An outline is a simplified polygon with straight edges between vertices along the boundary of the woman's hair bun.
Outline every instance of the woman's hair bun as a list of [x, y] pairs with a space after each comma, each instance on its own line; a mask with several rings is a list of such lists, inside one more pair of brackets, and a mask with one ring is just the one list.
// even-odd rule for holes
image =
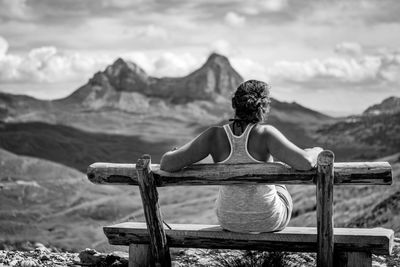
[[249, 80], [239, 85], [232, 99], [232, 106], [236, 112], [236, 116], [245, 121], [250, 122], [258, 122], [262, 120], [263, 110], [270, 101], [269, 97], [270, 93], [270, 85], [264, 82], [255, 80]]

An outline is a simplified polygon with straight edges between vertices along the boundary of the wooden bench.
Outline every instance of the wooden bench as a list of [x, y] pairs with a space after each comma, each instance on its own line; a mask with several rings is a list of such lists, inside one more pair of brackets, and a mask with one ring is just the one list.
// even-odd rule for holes
[[[330, 151], [322, 151], [318, 158], [317, 168], [309, 171], [298, 171], [280, 163], [227, 165], [223, 164], [196, 164], [188, 167], [179, 172], [171, 173], [160, 170], [158, 164], [151, 164], [150, 156], [144, 155], [135, 164], [95, 163], [89, 166], [87, 173], [90, 181], [97, 184], [122, 184], [139, 186], [142, 199], [146, 223], [129, 222], [103, 227], [110, 244], [129, 246], [130, 266], [171, 266], [169, 247], [214, 248], [273, 251], [317, 252], [317, 266], [372, 266], [372, 254], [390, 255], [394, 244], [394, 230], [379, 228], [368, 229], [352, 228], [333, 228], [333, 185], [390, 185], [392, 181], [391, 165], [386, 162], [368, 162], [334, 163], [334, 154]], [[281, 232], [254, 234], [236, 233], [223, 230], [217, 225], [179, 224], [171, 224], [171, 229], [164, 227], [159, 208], [157, 187], [191, 185], [236, 185], [238, 184], [315, 184], [317, 204], [317, 227], [288, 227]]]

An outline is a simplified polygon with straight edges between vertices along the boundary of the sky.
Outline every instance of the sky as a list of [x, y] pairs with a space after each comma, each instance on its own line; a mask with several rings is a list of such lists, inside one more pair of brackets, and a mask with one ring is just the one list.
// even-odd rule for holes
[[228, 57], [234, 68], [246, 79], [258, 79], [271, 83], [271, 95], [281, 101], [295, 102], [333, 116], [356, 114], [390, 96], [400, 96], [400, 0], [327, 0], [323, 1], [311, 0], [191, 0], [31, 0], [0, 0], [0, 91], [16, 94], [25, 94], [41, 99], [53, 99], [65, 97], [87, 82], [94, 73], [102, 70], [119, 57], [135, 62], [150, 75], [157, 77], [181, 77], [200, 67], [213, 51]]

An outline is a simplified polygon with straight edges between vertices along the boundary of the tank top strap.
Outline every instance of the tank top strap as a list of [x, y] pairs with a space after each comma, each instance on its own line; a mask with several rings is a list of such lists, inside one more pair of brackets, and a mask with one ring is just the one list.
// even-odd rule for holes
[[228, 136], [231, 140], [234, 138], [238, 139], [243, 138], [247, 140], [250, 133], [250, 132], [255, 125], [256, 124], [248, 124], [245, 129], [243, 133], [242, 134], [238, 136], [234, 134], [229, 124], [225, 124], [223, 127]]
[[230, 142], [232, 142], [232, 140], [235, 136], [232, 131], [229, 124], [225, 124], [224, 126], [223, 124], [223, 127], [225, 131]]
[[231, 129], [229, 124], [223, 125], [223, 127], [227, 135], [230, 145], [231, 150], [228, 158], [220, 163], [241, 163], [260, 162], [252, 157], [247, 150], [247, 144], [250, 132], [255, 124], [248, 124], [244, 132], [240, 136], [234, 135]]
[[253, 128], [256, 124], [252, 123], [253, 124], [248, 124], [243, 134], [245, 141], [244, 140], [245, 144], [247, 144], [250, 133]]

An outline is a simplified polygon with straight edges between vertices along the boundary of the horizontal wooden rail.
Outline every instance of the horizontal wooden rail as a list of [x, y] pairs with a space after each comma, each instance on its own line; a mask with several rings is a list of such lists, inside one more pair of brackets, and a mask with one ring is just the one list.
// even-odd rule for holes
[[[242, 233], [237, 233], [223, 230], [220, 226], [216, 225], [182, 224], [170, 224], [171, 229], [165, 229], [169, 247], [211, 248], [268, 250], [275, 251], [313, 252], [317, 251], [317, 229], [314, 227], [287, 227], [281, 231], [273, 233], [250, 234]], [[334, 228], [334, 237], [335, 249], [337, 252], [344, 251], [364, 251], [376, 254], [390, 255], [392, 251], [394, 243], [394, 234], [393, 230], [381, 228], [366, 229], [350, 228]], [[144, 244], [150, 244], [150, 239], [146, 223], [134, 222], [127, 222], [109, 226], [103, 228], [110, 244], [115, 245]]]
[[[157, 186], [200, 185], [221, 185], [250, 184], [314, 184], [316, 177], [316, 169], [308, 171], [301, 171], [295, 170], [281, 163], [264, 163], [262, 164], [237, 164], [233, 165], [223, 164], [194, 164], [178, 172], [171, 173], [160, 170], [159, 164], [152, 164], [151, 169], [155, 179]], [[392, 182], [392, 170], [389, 162], [351, 162], [347, 163], [334, 163], [334, 184], [339, 185], [353, 184], [368, 185], [390, 185]], [[138, 185], [138, 178], [135, 164], [101, 163], [94, 163], [88, 167], [87, 174], [90, 181], [97, 184], [119, 184]]]

